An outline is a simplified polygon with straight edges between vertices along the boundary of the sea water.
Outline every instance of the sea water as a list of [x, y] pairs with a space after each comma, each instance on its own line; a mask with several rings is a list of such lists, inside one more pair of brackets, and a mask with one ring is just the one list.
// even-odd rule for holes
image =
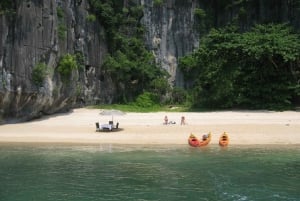
[[186, 145], [162, 146], [130, 145], [49, 145], [0, 144], [0, 201], [103, 201], [194, 201], [251, 201], [293, 201], [300, 200], [300, 147], [296, 145], [276, 146], [230, 146], [226, 148], [210, 145], [204, 148], [193, 148]]

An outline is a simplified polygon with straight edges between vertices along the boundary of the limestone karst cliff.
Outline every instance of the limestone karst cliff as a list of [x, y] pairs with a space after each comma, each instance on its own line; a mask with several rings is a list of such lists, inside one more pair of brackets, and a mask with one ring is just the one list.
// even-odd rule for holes
[[[101, 37], [102, 28], [99, 22], [91, 22], [87, 20], [89, 6], [86, 0], [80, 1], [68, 0], [64, 1], [52, 0], [31, 0], [29, 1], [18, 1], [13, 6], [15, 11], [11, 15], [5, 14], [0, 15], [0, 120], [12, 118], [24, 119], [24, 120], [67, 109], [76, 105], [84, 103], [109, 102], [105, 97], [109, 97], [110, 91], [105, 86], [109, 86], [109, 81], [100, 81], [99, 76], [100, 66], [107, 49], [104, 37]], [[57, 66], [60, 57], [67, 53], [76, 54], [80, 55], [84, 58], [81, 68], [77, 71], [72, 72], [71, 79], [67, 81], [62, 81], [61, 77], [57, 72]], [[32, 72], [35, 67], [39, 63], [44, 63], [46, 66], [46, 76], [41, 86], [36, 86], [33, 81]], [[57, 12], [60, 12], [62, 16], [59, 16]]]
[[[89, 0], [2, 0], [0, 4], [0, 123], [4, 123], [10, 119], [26, 120], [68, 109], [75, 106], [102, 103], [112, 103], [116, 92], [115, 85], [110, 77], [104, 75], [101, 68], [109, 48], [103, 23], [96, 18], [92, 18]], [[147, 47], [155, 56], [157, 64], [162, 68], [166, 69], [170, 75], [169, 82], [174, 86], [184, 86], [184, 80], [178, 68], [178, 59], [194, 50], [199, 44], [200, 38], [212, 28], [221, 27], [231, 22], [240, 26], [242, 30], [246, 30], [256, 23], [282, 23], [286, 22], [299, 29], [300, 25], [300, 4], [298, 0], [289, 0], [263, 1], [257, 0], [243, 1], [166, 0], [132, 0], [136, 4], [140, 4], [143, 8], [143, 16], [140, 21], [145, 27], [145, 43]], [[61, 58], [68, 54], [76, 55], [77, 62], [81, 65], [76, 69], [72, 71], [68, 79], [63, 78], [58, 67]], [[124, 5], [129, 5], [127, 0], [123, 0]]]
[[[82, 104], [111, 103], [113, 98], [114, 86], [109, 77], [101, 75], [101, 65], [107, 52], [107, 44], [105, 38], [104, 29], [98, 20], [88, 20], [90, 10], [88, 0], [28, 0], [26, 1], [15, 1], [11, 4], [13, 12], [9, 14], [0, 14], [0, 115], [0, 120], [4, 121], [11, 118], [25, 120], [60, 111]], [[193, 50], [198, 45], [198, 38], [193, 29], [193, 10], [195, 3], [191, 1], [176, 8], [176, 1], [169, 1], [159, 7], [154, 6], [152, 0], [137, 2], [144, 6], [144, 16], [141, 22], [147, 27], [146, 42], [156, 57], [158, 63], [170, 73], [172, 84], [180, 84], [182, 81], [177, 71], [177, 58]], [[57, 70], [60, 58], [67, 53], [80, 55], [82, 59], [81, 67], [72, 72], [70, 79], [66, 82]], [[45, 78], [42, 84], [37, 86], [34, 82], [33, 72], [38, 64], [44, 64], [46, 68]]]

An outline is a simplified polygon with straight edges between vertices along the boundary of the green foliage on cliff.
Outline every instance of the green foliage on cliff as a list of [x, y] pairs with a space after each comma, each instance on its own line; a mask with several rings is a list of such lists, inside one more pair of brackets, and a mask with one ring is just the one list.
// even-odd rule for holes
[[57, 16], [59, 19], [63, 19], [64, 17], [64, 12], [62, 8], [61, 7], [57, 7], [56, 12], [57, 12]]
[[10, 0], [3, 0], [1, 1], [0, 2], [0, 9], [3, 10], [4, 10], [11, 7], [12, 5], [12, 1]]
[[195, 16], [201, 19], [205, 18], [206, 17], [206, 13], [203, 9], [199, 8], [195, 8], [194, 13]]
[[192, 93], [194, 97], [194, 105], [202, 107], [223, 108], [241, 107], [259, 109], [263, 108], [272, 109], [284, 109], [292, 107], [294, 97], [299, 97], [300, 87], [299, 83], [300, 77], [300, 39], [298, 34], [294, 34], [290, 27], [281, 24], [277, 25], [271, 24], [267, 25], [257, 25], [251, 31], [244, 33], [240, 33], [236, 27], [227, 27], [219, 30], [213, 29], [201, 42], [201, 46], [195, 52], [180, 59], [179, 66], [184, 73], [186, 80], [190, 82]]
[[14, 1], [10, 0], [1, 0], [0, 3], [0, 15], [5, 14], [10, 14], [15, 13], [14, 9], [14, 5], [15, 5]]
[[58, 35], [59, 39], [63, 40], [66, 39], [67, 30], [67, 26], [65, 24], [65, 15], [64, 11], [61, 7], [57, 7], [56, 11], [57, 13], [58, 21], [58, 25], [57, 29], [58, 31]]
[[14, 3], [10, 0], [1, 0], [0, 3], [0, 12], [3, 13], [8, 10], [12, 8]]
[[75, 56], [70, 54], [65, 54], [60, 60], [57, 69], [61, 76], [62, 76], [63, 80], [67, 80], [71, 75], [72, 72], [78, 68], [78, 64], [77, 63], [76, 58]]
[[67, 29], [66, 25], [62, 24], [64, 23], [59, 23], [58, 26], [58, 35], [59, 39], [63, 39], [62, 40], [66, 39]]
[[86, 18], [88, 22], [95, 22], [96, 20], [96, 16], [93, 14], [89, 14]]
[[129, 102], [135, 100], [138, 96], [146, 91], [158, 94], [163, 97], [162, 90], [157, 88], [161, 87], [168, 88], [164, 85], [157, 85], [153, 90], [152, 86], [158, 79], [167, 77], [166, 72], [157, 66], [153, 54], [146, 49], [144, 42], [144, 28], [140, 21], [143, 15], [143, 7], [131, 1], [120, 1], [98, 0], [90, 0], [92, 11], [97, 17], [101, 23], [105, 27], [106, 37], [108, 43], [109, 53], [106, 57], [101, 70], [104, 72], [105, 76], [110, 76], [116, 86], [117, 94], [114, 101], [117, 102]]
[[47, 75], [48, 74], [47, 69], [47, 65], [44, 63], [39, 63], [35, 65], [32, 71], [32, 79], [34, 84], [39, 87], [43, 85], [43, 82]]
[[157, 84], [156, 88], [152, 88], [156, 80], [160, 78], [165, 75], [160, 68], [156, 67], [153, 55], [141, 48], [141, 50], [132, 51], [128, 51], [127, 54], [119, 50], [112, 56], [108, 56], [104, 62], [103, 67], [116, 83], [118, 83], [118, 91], [119, 89], [118, 98], [120, 100], [126, 102], [134, 100], [137, 96], [145, 91], [152, 91], [153, 93], [157, 93], [162, 91], [162, 87], [166, 89], [165, 85], [161, 85]]
[[163, 0], [153, 0], [153, 5], [156, 7], [162, 6], [164, 2]]

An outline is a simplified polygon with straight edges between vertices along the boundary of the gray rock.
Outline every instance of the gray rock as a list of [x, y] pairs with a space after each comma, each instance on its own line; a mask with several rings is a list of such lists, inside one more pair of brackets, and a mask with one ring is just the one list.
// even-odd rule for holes
[[185, 1], [167, 0], [159, 6], [155, 5], [153, 0], [143, 0], [141, 2], [144, 7], [144, 16], [142, 20], [143, 24], [147, 27], [146, 42], [149, 49], [153, 51], [157, 61], [171, 76], [169, 82], [173, 85], [182, 87], [184, 84], [182, 75], [178, 67], [178, 58], [183, 56], [193, 51], [199, 44], [199, 33], [193, 28], [195, 23], [193, 11], [197, 5], [196, 1]]
[[[80, 104], [89, 104], [109, 102], [109, 98], [112, 90], [109, 90], [110, 80], [99, 80], [101, 72], [100, 67], [103, 61], [103, 57], [107, 51], [104, 34], [98, 34], [104, 31], [99, 22], [90, 22], [86, 20], [88, 13], [88, 4], [86, 0], [78, 1], [70, 0], [66, 1], [52, 0], [30, 0], [30, 1], [18, 1], [16, 12], [13, 16], [9, 15], [0, 15], [0, 122], [3, 123], [10, 119], [28, 120], [43, 115], [67, 110]], [[82, 54], [84, 59], [82, 66], [77, 72], [73, 72], [67, 83], [63, 81], [56, 69], [60, 57], [67, 53], [73, 54], [77, 53]], [[32, 70], [39, 63], [45, 63], [47, 66], [47, 75], [41, 87], [35, 85], [32, 79]], [[63, 11], [64, 15], [61, 19], [56, 15], [59, 9]], [[60, 36], [60, 27], [64, 27], [65, 33], [62, 32], [65, 37]]]

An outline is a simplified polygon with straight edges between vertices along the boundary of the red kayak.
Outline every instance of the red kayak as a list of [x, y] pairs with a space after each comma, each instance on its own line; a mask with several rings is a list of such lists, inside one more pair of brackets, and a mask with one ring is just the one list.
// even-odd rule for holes
[[192, 134], [189, 136], [188, 142], [190, 146], [197, 147], [199, 146], [200, 142], [197, 137]]
[[211, 133], [210, 133], [206, 135], [203, 135], [203, 136], [202, 140], [199, 140], [195, 135], [191, 134], [188, 140], [189, 145], [195, 147], [199, 147], [208, 145], [211, 140]]

